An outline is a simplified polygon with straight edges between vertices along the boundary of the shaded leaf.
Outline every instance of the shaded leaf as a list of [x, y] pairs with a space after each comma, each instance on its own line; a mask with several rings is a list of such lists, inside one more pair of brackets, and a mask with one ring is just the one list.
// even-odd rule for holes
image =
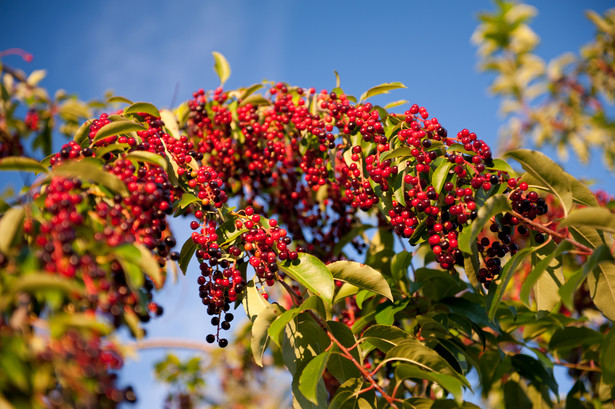
[[564, 356], [568, 350], [582, 346], [596, 345], [601, 344], [604, 338], [604, 335], [592, 329], [585, 327], [566, 327], [555, 330], [549, 342], [549, 350], [554, 351], [560, 351], [559, 356]]
[[463, 383], [455, 377], [430, 371], [427, 371], [413, 365], [401, 364], [395, 370], [395, 375], [399, 383], [400, 382], [408, 378], [421, 379], [436, 383], [453, 395], [457, 402], [461, 402], [463, 398], [462, 395], [462, 387]]
[[519, 251], [513, 256], [509, 260], [502, 268], [499, 281], [497, 283], [493, 282], [491, 284], [489, 293], [487, 298], [488, 314], [489, 318], [493, 320], [502, 297], [503, 293], [511, 279], [514, 275], [517, 267], [524, 259], [529, 254], [536, 249], [533, 247], [528, 247]]
[[443, 358], [434, 350], [425, 346], [416, 340], [409, 339], [390, 349], [387, 353], [384, 362], [399, 361], [414, 365], [423, 370], [447, 375], [456, 379], [460, 380], [463, 384], [469, 388], [470, 384], [465, 377], [454, 370], [447, 361]]
[[180, 252], [179, 264], [180, 268], [184, 275], [186, 274], [188, 266], [197, 248], [197, 245], [190, 236], [183, 245]]
[[600, 352], [600, 366], [602, 371], [603, 381], [608, 384], [615, 384], [615, 331], [611, 330], [604, 338]]
[[540, 390], [541, 385], [547, 385], [557, 396], [558, 392], [558, 385], [551, 371], [547, 370], [540, 361], [527, 355], [521, 354], [517, 354], [510, 358], [512, 365], [519, 374], [530, 381], [535, 386]]
[[323, 316], [325, 312], [321, 299], [317, 296], [313, 295], [306, 300], [298, 307], [288, 310], [283, 313], [269, 326], [268, 331], [269, 335], [276, 344], [281, 345], [282, 341], [283, 332], [286, 326], [295, 318], [304, 311], [309, 310], [315, 311], [318, 315]]

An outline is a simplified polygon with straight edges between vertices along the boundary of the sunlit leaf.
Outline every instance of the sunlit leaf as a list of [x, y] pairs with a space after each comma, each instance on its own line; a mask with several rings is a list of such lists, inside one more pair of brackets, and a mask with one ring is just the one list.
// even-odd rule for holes
[[4, 254], [9, 254], [11, 246], [16, 238], [18, 233], [22, 227], [25, 216], [25, 211], [23, 207], [19, 206], [15, 206], [7, 210], [2, 216], [0, 220], [0, 238], [0, 252]]
[[137, 102], [124, 109], [124, 115], [144, 113], [151, 115], [157, 118], [161, 117], [160, 116], [160, 112], [153, 104], [145, 102]]
[[118, 135], [125, 134], [135, 131], [141, 131], [146, 129], [145, 125], [125, 119], [127, 120], [119, 120], [112, 122], [108, 123], [98, 130], [92, 142], [96, 142], [107, 137], [112, 136]]
[[615, 215], [608, 209], [604, 207], [588, 207], [579, 209], [572, 212], [564, 219], [560, 223], [561, 226], [568, 226], [573, 225], [578, 226], [582, 226], [615, 233]]
[[377, 271], [370, 266], [351, 261], [338, 261], [326, 265], [334, 279], [344, 281], [363, 289], [375, 292], [393, 301], [393, 297], [389, 285], [380, 272]]
[[231, 69], [229, 64], [224, 56], [220, 52], [212, 52], [215, 61], [214, 65], [214, 69], [218, 76], [220, 80], [221, 87], [226, 81], [229, 77], [231, 73]]
[[362, 94], [359, 101], [363, 101], [373, 96], [383, 94], [389, 93], [389, 91], [401, 88], [407, 88], [404, 84], [400, 82], [394, 82], [390, 83], [384, 83], [377, 86], [371, 88]]
[[306, 288], [312, 293], [318, 295], [323, 301], [327, 309], [331, 308], [335, 288], [333, 278], [331, 273], [323, 263], [315, 257], [306, 253], [299, 253], [298, 259], [293, 261], [288, 260], [279, 264], [281, 269], [287, 274]]
[[252, 326], [251, 348], [254, 359], [257, 365], [263, 367], [262, 359], [269, 341], [269, 336], [268, 329], [270, 326], [282, 313], [281, 307], [276, 304], [271, 304], [260, 311], [254, 320]]
[[124, 156], [124, 159], [130, 160], [136, 162], [143, 162], [148, 163], [159, 166], [166, 170], [167, 166], [167, 162], [165, 158], [153, 152], [145, 151], [132, 151]]

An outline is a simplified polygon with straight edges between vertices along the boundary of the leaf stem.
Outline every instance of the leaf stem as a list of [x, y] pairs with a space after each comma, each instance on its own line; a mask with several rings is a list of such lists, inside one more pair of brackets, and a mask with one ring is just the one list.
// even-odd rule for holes
[[594, 250], [582, 244], [573, 239], [567, 235], [562, 234], [543, 225], [525, 217], [513, 210], [509, 213], [517, 218], [537, 230], [554, 237], [565, 240], [571, 243], [571, 244], [587, 254], [591, 254]]

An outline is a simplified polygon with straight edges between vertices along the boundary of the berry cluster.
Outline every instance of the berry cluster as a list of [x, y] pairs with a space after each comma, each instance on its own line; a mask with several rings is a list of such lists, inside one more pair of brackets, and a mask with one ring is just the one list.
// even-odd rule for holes
[[71, 329], [58, 339], [52, 340], [44, 351], [39, 354], [40, 366], [49, 363], [59, 362], [63, 364], [54, 366], [61, 369], [57, 375], [61, 382], [58, 386], [47, 393], [47, 400], [51, 408], [64, 408], [67, 403], [74, 402], [79, 407], [86, 407], [115, 408], [119, 403], [126, 402], [132, 403], [136, 401], [136, 397], [131, 386], [121, 389], [117, 387], [117, 375], [111, 371], [119, 370], [123, 365], [122, 356], [114, 344], [102, 341], [98, 335], [84, 336]]

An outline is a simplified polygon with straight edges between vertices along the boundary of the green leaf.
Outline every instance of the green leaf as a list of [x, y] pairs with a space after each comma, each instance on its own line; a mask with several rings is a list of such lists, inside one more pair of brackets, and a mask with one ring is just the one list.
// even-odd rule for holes
[[108, 104], [109, 103], [123, 103], [132, 104], [134, 103], [130, 100], [121, 96], [113, 96], [107, 99]]
[[552, 373], [545, 368], [541, 362], [527, 355], [521, 354], [517, 354], [510, 358], [512, 364], [516, 371], [522, 376], [527, 379], [539, 390], [542, 385], [547, 385], [557, 396], [558, 392], [558, 385]]
[[327, 309], [331, 309], [335, 286], [331, 273], [323, 263], [317, 258], [306, 253], [299, 253], [298, 259], [293, 261], [287, 260], [279, 265], [284, 272], [311, 292], [319, 296], [323, 301]]
[[144, 337], [144, 332], [140, 325], [139, 319], [135, 312], [131, 309], [124, 309], [124, 317], [125, 321], [133, 336], [138, 340]]
[[20, 206], [15, 206], [6, 211], [0, 220], [0, 238], [0, 252], [6, 255], [10, 253], [10, 248], [22, 227], [25, 216], [25, 212], [24, 208]]
[[310, 360], [301, 373], [299, 380], [299, 389], [304, 396], [311, 402], [315, 404], [318, 404], [317, 393], [318, 382], [322, 380], [322, 376], [331, 353], [331, 350], [326, 350]]
[[611, 330], [604, 338], [600, 352], [600, 365], [602, 372], [603, 382], [611, 385], [615, 383], [615, 331]]
[[434, 171], [432, 175], [432, 185], [437, 193], [441, 193], [445, 183], [450, 170], [455, 164], [447, 160], [442, 162]]
[[321, 317], [325, 315], [324, 306], [321, 299], [317, 296], [313, 295], [303, 302], [300, 306], [286, 311], [275, 320], [269, 327], [268, 332], [271, 338], [279, 347], [282, 343], [283, 331], [288, 324], [301, 313], [307, 310], [313, 310]]
[[472, 241], [470, 244], [471, 251], [469, 255], [464, 256], [464, 272], [468, 279], [470, 283], [475, 288], [479, 288], [480, 284], [478, 280], [478, 272], [480, 268], [480, 263], [479, 259], [478, 246], [476, 241]]
[[467, 254], [471, 254], [471, 243], [475, 241], [480, 233], [492, 217], [498, 214], [512, 210], [509, 199], [504, 194], [497, 194], [488, 199], [480, 209], [479, 209], [477, 218], [472, 222], [470, 226], [466, 226], [458, 237], [459, 248]]
[[37, 291], [56, 291], [58, 290], [67, 293], [83, 294], [83, 289], [75, 280], [56, 275], [50, 275], [49, 273], [41, 272], [39, 273], [34, 273], [21, 275], [17, 280], [13, 281], [9, 287], [11, 293], [27, 292], [31, 293]]
[[494, 327], [493, 323], [489, 319], [483, 306], [469, 300], [470, 299], [455, 297], [450, 297], [438, 301], [447, 305], [453, 313], [468, 319], [481, 327]]
[[160, 112], [155, 106], [150, 103], [144, 102], [137, 102], [124, 109], [124, 115], [143, 113], [146, 113], [155, 117], [158, 118], [160, 117]]
[[422, 267], [415, 270], [415, 281], [420, 284], [422, 284], [421, 289], [422, 294], [429, 299], [436, 301], [447, 297], [451, 297], [462, 291], [467, 289], [467, 284], [458, 278], [451, 275], [450, 272]]
[[521, 386], [515, 381], [510, 379], [505, 382], [503, 390], [505, 409], [532, 408], [533, 404]]
[[401, 88], [407, 88], [403, 83], [399, 82], [393, 82], [391, 83], [384, 83], [377, 86], [371, 88], [362, 94], [360, 98], [360, 102], [361, 102], [373, 96], [381, 94], [385, 94], [389, 93], [389, 91]]
[[560, 223], [561, 226], [568, 226], [573, 225], [578, 226], [582, 226], [615, 233], [615, 215], [608, 209], [604, 207], [586, 207], [573, 211], [564, 219]]
[[375, 347], [386, 354], [392, 347], [399, 345], [410, 338], [409, 334], [397, 327], [385, 325], [373, 325], [366, 330], [361, 338], [362, 345], [364, 345], [364, 350], [368, 350], [370, 351]]
[[[573, 302], [574, 294], [585, 278], [588, 278], [588, 286], [593, 299], [595, 294], [599, 294], [604, 298], [604, 302], [600, 305], [608, 311], [615, 309], [615, 297], [613, 293], [615, 290], [615, 264], [613, 264], [613, 257], [609, 248], [605, 245], [600, 245], [590, 256], [583, 265], [583, 269], [573, 274], [559, 290], [563, 302], [569, 309], [573, 309]], [[601, 282], [601, 288], [597, 289], [596, 282]], [[607, 317], [609, 316], [603, 311]], [[595, 275], [590, 273], [595, 272]]]
[[59, 176], [66, 176], [79, 179], [85, 181], [89, 181], [103, 186], [114, 192], [119, 193], [124, 196], [128, 194], [126, 186], [118, 177], [111, 173], [104, 171], [101, 162], [93, 158], [85, 158], [79, 161], [67, 161], [54, 168], [50, 173], [50, 177]]
[[336, 304], [344, 299], [353, 295], [355, 295], [359, 292], [359, 288], [348, 283], [343, 283], [341, 287], [336, 291], [335, 296], [333, 300], [333, 304]]
[[385, 154], [380, 157], [381, 161], [384, 161], [388, 159], [392, 159], [400, 157], [410, 157], [412, 156], [411, 151], [412, 153], [412, 149], [408, 147], [400, 147], [390, 151], [386, 152]]
[[139, 267], [135, 264], [125, 259], [121, 258], [117, 261], [119, 261], [122, 268], [128, 284], [131, 290], [136, 292], [139, 288], [143, 286], [144, 282], [144, 277], [143, 273]]
[[92, 141], [94, 143], [104, 138], [111, 136], [123, 134], [127, 134], [134, 131], [141, 131], [147, 129], [145, 126], [139, 123], [128, 120], [118, 120], [107, 124], [100, 128]]
[[[492, 282], [488, 296], [487, 301], [489, 319], [493, 320], [502, 297], [504, 289], [507, 287], [515, 272], [517, 267], [529, 253], [536, 250], [534, 247], [527, 247], [517, 252], [514, 256], [513, 255], [503, 267], [500, 274], [500, 278], [497, 283]], [[491, 288], [495, 285], [495, 289]]]
[[218, 76], [220, 80], [220, 85], [223, 86], [226, 81], [229, 77], [231, 73], [231, 69], [225, 57], [221, 53], [213, 51], [212, 54], [215, 61], [214, 65], [214, 69]]
[[145, 151], [132, 151], [124, 156], [124, 158], [135, 162], [143, 162], [148, 163], [162, 167], [166, 171], [167, 167], [167, 163], [166, 159], [159, 155], [153, 152]]
[[271, 305], [268, 301], [264, 299], [260, 292], [259, 292], [255, 286], [254, 280], [250, 280], [246, 286], [245, 290], [245, 294], [242, 300], [242, 303], [247, 315], [250, 319], [253, 322], [260, 313], [266, 309]]
[[566, 354], [570, 349], [582, 346], [586, 347], [588, 346], [601, 344], [604, 338], [604, 335], [592, 329], [585, 327], [566, 327], [555, 330], [549, 342], [549, 351], [560, 351], [559, 356], [566, 356]]
[[425, 371], [431, 371], [452, 377], [462, 382], [462, 384], [470, 388], [470, 384], [465, 377], [454, 370], [447, 361], [443, 358], [434, 350], [425, 346], [416, 340], [411, 338], [390, 349], [387, 353], [384, 362], [399, 361], [414, 365], [419, 368]]
[[386, 104], [384, 108], [388, 110], [395, 107], [409, 103], [409, 101], [405, 100], [399, 100], [391, 102], [387, 104]]
[[180, 268], [184, 275], [186, 274], [188, 266], [197, 248], [197, 245], [190, 236], [183, 245], [180, 253], [179, 264]]
[[408, 269], [411, 264], [412, 260], [412, 253], [405, 250], [396, 253], [393, 257], [391, 261], [391, 273], [395, 281], [398, 281], [402, 279], [407, 276]]
[[571, 188], [570, 175], [565, 172], [562, 168], [547, 156], [537, 151], [521, 149], [508, 152], [504, 155], [519, 162], [525, 171], [533, 177], [538, 183], [538, 185], [543, 187], [556, 196], [560, 202], [564, 207], [565, 212], [569, 211], [572, 205], [573, 196]]
[[5, 157], [0, 160], [0, 170], [23, 171], [31, 171], [37, 173], [43, 172], [47, 173], [48, 171], [47, 167], [43, 166], [41, 163], [34, 159], [26, 157]]
[[378, 305], [375, 317], [377, 323], [385, 325], [392, 325], [395, 321], [395, 315], [399, 312], [407, 309], [407, 307], [411, 299], [410, 297], [403, 299], [399, 300], [393, 303], [391, 301], [387, 301], [383, 303]]
[[567, 241], [562, 241], [553, 252], [548, 253], [544, 258], [534, 265], [532, 271], [527, 275], [522, 284], [519, 297], [522, 302], [529, 306], [529, 296], [530, 292], [554, 258], [571, 249], [572, 249], [572, 245]]
[[49, 318], [49, 329], [50, 327], [52, 337], [57, 338], [63, 334], [69, 328], [83, 329], [97, 332], [101, 335], [106, 335], [112, 332], [110, 325], [99, 321], [92, 315], [84, 313], [75, 313], [71, 314], [67, 313], [63, 313]]
[[162, 109], [160, 112], [160, 116], [165, 125], [165, 127], [169, 135], [176, 139], [180, 139], [180, 130], [178, 122], [174, 113], [170, 110], [166, 109]]
[[27, 84], [31, 87], [36, 87], [42, 79], [44, 79], [46, 75], [46, 70], [38, 69], [40, 70], [35, 70], [31, 72], [27, 79]]
[[269, 336], [268, 329], [270, 326], [282, 313], [281, 307], [276, 304], [271, 304], [260, 311], [254, 320], [252, 326], [251, 349], [256, 364], [261, 367], [263, 366], [262, 359], [265, 351], [269, 342]]
[[507, 173], [510, 175], [514, 175], [515, 173], [513, 169], [508, 163], [503, 160], [499, 159], [493, 159], [493, 166], [488, 167], [488, 169], [490, 169], [502, 171]]
[[197, 198], [197, 197], [190, 193], [183, 193], [181, 198], [177, 205], [179, 208], [183, 209], [190, 205], [191, 204], [197, 202], [201, 202], [201, 200]]
[[344, 247], [349, 243], [356, 237], [363, 232], [373, 227], [373, 226], [365, 224], [360, 226], [354, 227], [344, 236], [336, 243], [333, 250], [333, 254], [337, 255], [341, 253]]
[[341, 385], [338, 389], [330, 404], [329, 409], [360, 409], [358, 402], [360, 398], [360, 395], [367, 395], [367, 393], [362, 394], [360, 393], [364, 388], [364, 381], [358, 377], [356, 378], [350, 379]]
[[150, 251], [144, 245], [137, 243], [139, 244], [135, 244], [140, 253], [140, 257], [138, 261], [138, 265], [142, 270], [153, 282], [157, 288], [161, 288], [164, 282], [163, 277], [160, 266], [158, 262]]
[[[359, 369], [348, 358], [343, 355], [339, 346], [334, 343], [330, 349], [331, 354], [327, 363], [327, 369], [340, 383], [344, 383], [349, 379], [361, 376]], [[357, 340], [348, 326], [341, 322], [337, 321], [328, 321], [327, 324], [333, 336], [347, 349], [358, 364], [363, 362], [362, 355], [361, 346], [357, 344]]]
[[74, 135], [73, 140], [81, 146], [84, 147], [86, 141], [89, 141], [89, 137], [90, 127], [93, 121], [94, 120], [90, 119], [81, 124], [81, 125]]
[[263, 88], [263, 84], [253, 84], [253, 85], [243, 90], [238, 99], [241, 103], [242, 102], [249, 96], [258, 90]]
[[377, 293], [393, 301], [393, 297], [389, 285], [380, 272], [367, 265], [351, 261], [338, 261], [326, 265], [334, 279], [347, 282], [357, 287]]
[[463, 399], [462, 394], [462, 387], [463, 383], [455, 377], [430, 371], [426, 371], [416, 366], [405, 364], [400, 364], [395, 370], [395, 375], [398, 382], [402, 381], [409, 378], [420, 379], [426, 380], [430, 382], [436, 383], [453, 395], [459, 404]]

